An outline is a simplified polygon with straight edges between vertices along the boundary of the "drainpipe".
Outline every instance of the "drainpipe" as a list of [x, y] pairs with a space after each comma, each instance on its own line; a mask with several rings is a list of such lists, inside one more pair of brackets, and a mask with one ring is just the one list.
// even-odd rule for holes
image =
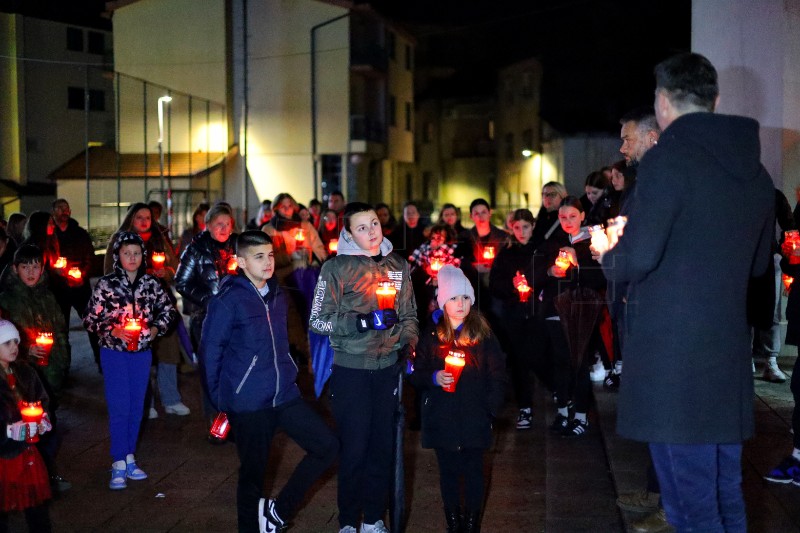
[[350, 16], [350, 12], [320, 23], [312, 27], [310, 31], [311, 51], [311, 135], [313, 171], [313, 192], [312, 197], [316, 197], [317, 195], [319, 181], [317, 155], [317, 123], [316, 114], [317, 110], [316, 99], [316, 31], [320, 28]]

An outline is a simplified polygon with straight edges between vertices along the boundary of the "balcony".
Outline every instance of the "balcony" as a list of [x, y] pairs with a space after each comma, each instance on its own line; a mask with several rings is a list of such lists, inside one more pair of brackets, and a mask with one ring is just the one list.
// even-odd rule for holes
[[388, 67], [388, 58], [385, 50], [380, 44], [372, 42], [373, 43], [353, 43], [350, 50], [350, 60], [351, 70], [376, 77], [385, 75]]

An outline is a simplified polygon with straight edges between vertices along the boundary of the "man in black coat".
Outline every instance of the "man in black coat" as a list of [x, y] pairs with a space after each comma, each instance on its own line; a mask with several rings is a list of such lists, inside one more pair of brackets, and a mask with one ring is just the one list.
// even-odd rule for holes
[[618, 432], [625, 437], [648, 442], [657, 472], [668, 521], [679, 531], [746, 531], [746, 515], [741, 489], [741, 443], [754, 433], [754, 397], [746, 307], [748, 279], [766, 272], [774, 229], [774, 186], [760, 160], [759, 125], [749, 118], [712, 114], [719, 97], [716, 70], [704, 56], [688, 53], [672, 57], [656, 66], [655, 114], [663, 132], [657, 144], [643, 156], [625, 233], [616, 245], [601, 257], [607, 279], [629, 283], [626, 318], [625, 369], [618, 406]]
[[[52, 203], [52, 213], [55, 224], [55, 233], [59, 244], [60, 254], [66, 258], [68, 267], [79, 267], [82, 276], [77, 280], [73, 278], [68, 279], [63, 276], [52, 276], [50, 287], [64, 315], [65, 325], [69, 327], [71, 310], [73, 307], [81, 318], [85, 315], [88, 302], [91, 296], [91, 290], [90, 279], [94, 249], [89, 233], [79, 225], [77, 221], [71, 217], [71, 209], [67, 199], [59, 198]], [[100, 368], [99, 346], [96, 334], [87, 332], [98, 369]], [[69, 357], [71, 361], [71, 347]]]

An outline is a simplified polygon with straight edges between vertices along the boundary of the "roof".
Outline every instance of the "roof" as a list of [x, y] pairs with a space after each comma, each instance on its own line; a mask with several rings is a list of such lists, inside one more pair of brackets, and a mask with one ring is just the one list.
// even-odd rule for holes
[[[159, 153], [128, 153], [118, 154], [113, 148], [103, 146], [88, 148], [89, 176], [96, 179], [115, 179], [119, 177], [123, 179], [150, 177], [160, 177]], [[223, 152], [164, 153], [164, 175], [175, 177], [190, 177], [203, 174], [214, 169], [230, 158], [238, 154], [238, 147], [234, 146], [227, 154]], [[81, 152], [47, 176], [52, 180], [67, 179], [86, 179], [85, 152]]]

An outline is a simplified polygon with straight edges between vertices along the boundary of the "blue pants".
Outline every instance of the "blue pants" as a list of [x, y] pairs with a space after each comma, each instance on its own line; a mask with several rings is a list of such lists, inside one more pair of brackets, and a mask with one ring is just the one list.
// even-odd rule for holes
[[291, 520], [310, 487], [336, 459], [339, 444], [333, 433], [316, 412], [309, 407], [303, 399], [297, 399], [277, 407], [242, 413], [228, 412], [233, 430], [236, 436], [236, 446], [240, 461], [240, 466], [237, 490], [237, 507], [239, 532], [258, 532], [257, 512], [259, 499], [263, 497], [264, 480], [271, 442], [276, 431], [281, 429], [307, 453], [294, 470], [286, 484], [275, 499], [276, 510], [280, 518], [286, 522]]
[[105, 395], [109, 417], [109, 423], [111, 442], [111, 453], [113, 461], [125, 460], [127, 454], [134, 454], [143, 415], [145, 394], [148, 386], [152, 355], [149, 350], [138, 352], [123, 352], [101, 347], [100, 354], [103, 371]]
[[663, 506], [669, 523], [680, 533], [745, 533], [747, 528], [745, 508], [741, 487], [742, 476], [741, 469], [742, 444], [674, 444], [650, 443], [651, 456], [658, 476]]
[[393, 414], [397, 403], [396, 388], [398, 374], [394, 367], [378, 370], [352, 369], [334, 365], [330, 381], [331, 404], [341, 444], [338, 479], [338, 502], [340, 527], [348, 526], [357, 527], [362, 509], [364, 514], [364, 523], [372, 524], [384, 518], [391, 486], [393, 457]]

